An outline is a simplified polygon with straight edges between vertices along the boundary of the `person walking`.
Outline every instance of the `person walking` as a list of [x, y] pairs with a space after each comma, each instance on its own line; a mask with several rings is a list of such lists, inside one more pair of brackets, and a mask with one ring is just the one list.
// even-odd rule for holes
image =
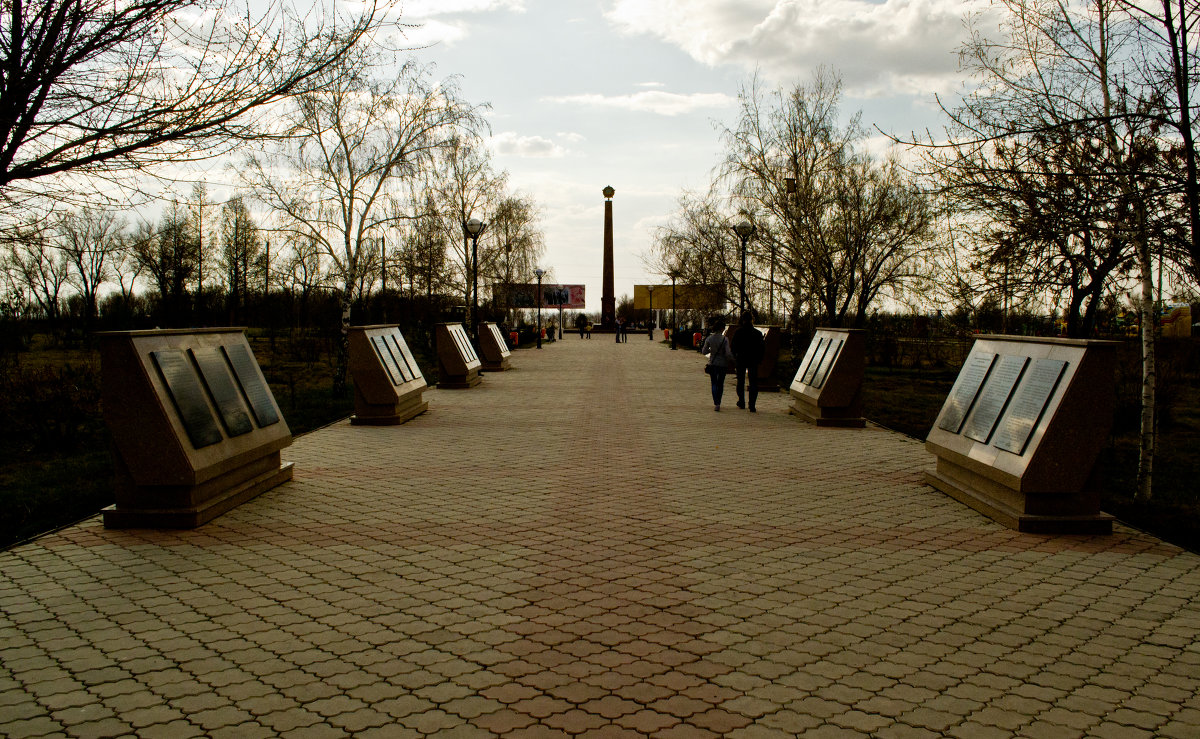
[[756, 402], [758, 395], [758, 369], [765, 351], [765, 341], [762, 333], [754, 327], [751, 313], [747, 312], [741, 315], [738, 327], [732, 337], [732, 351], [736, 364], [736, 378], [737, 408], [746, 408], [746, 392], [748, 388], [748, 410], [756, 413]]
[[587, 326], [587, 318], [583, 313], [579, 313], [576, 318], [575, 322], [577, 330], [578, 330], [580, 339], [584, 339], [586, 326]]
[[622, 323], [619, 318], [615, 320], [614, 327], [615, 343], [621, 343], [621, 337]]
[[713, 332], [705, 339], [700, 351], [709, 358], [704, 371], [710, 376], [712, 397], [715, 411], [719, 412], [726, 376], [734, 360], [730, 343], [723, 335], [723, 325], [719, 320], [712, 323]]

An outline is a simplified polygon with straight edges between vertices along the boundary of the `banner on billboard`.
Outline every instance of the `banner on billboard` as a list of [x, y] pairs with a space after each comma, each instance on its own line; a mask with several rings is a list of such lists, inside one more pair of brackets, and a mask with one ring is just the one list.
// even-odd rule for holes
[[[543, 284], [541, 286], [543, 308], [549, 308], [571, 310], [582, 310], [586, 309], [585, 285]], [[536, 308], [539, 285], [535, 284], [511, 284], [494, 286], [498, 303], [515, 308]]]

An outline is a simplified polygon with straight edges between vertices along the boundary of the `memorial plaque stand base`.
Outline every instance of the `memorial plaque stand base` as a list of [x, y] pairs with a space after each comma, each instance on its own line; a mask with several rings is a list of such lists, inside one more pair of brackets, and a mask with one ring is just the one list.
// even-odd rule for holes
[[197, 485], [161, 486], [135, 486], [116, 454], [117, 466], [116, 504], [102, 510], [105, 528], [143, 528], [186, 529], [195, 528], [293, 478], [293, 463], [281, 463], [279, 452], [273, 452]]
[[926, 472], [925, 478], [927, 483], [1003, 525], [1021, 532], [1043, 534], [1078, 534], [1107, 535], [1112, 533], [1112, 517], [1099, 511], [1099, 497], [1096, 491], [1068, 494], [1022, 492], [943, 457], [938, 457], [936, 472]]
[[369, 425], [376, 426], [401, 424], [425, 412], [428, 408], [428, 402], [423, 400], [420, 391], [393, 404], [371, 404], [356, 389], [355, 407], [356, 413], [350, 417], [350, 424], [355, 425]]
[[443, 375], [436, 386], [441, 389], [466, 389], [474, 387], [480, 384], [482, 380], [478, 370], [474, 370], [465, 375]]
[[511, 369], [511, 364], [509, 360], [505, 358], [497, 362], [490, 361], [485, 358], [481, 358], [481, 370], [485, 372], [496, 372], [505, 371]]
[[864, 428], [867, 420], [861, 416], [861, 402], [851, 407], [821, 407], [810, 397], [797, 393], [793, 393], [791, 406], [789, 408], [789, 413], [817, 426], [822, 427], [849, 428]]

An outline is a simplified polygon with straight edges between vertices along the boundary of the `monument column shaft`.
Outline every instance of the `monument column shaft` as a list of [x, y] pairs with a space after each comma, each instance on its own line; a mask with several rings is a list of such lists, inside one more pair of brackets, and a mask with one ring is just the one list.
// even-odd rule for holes
[[614, 249], [613, 240], [612, 203], [611, 198], [606, 198], [605, 202], [604, 223], [604, 242], [601, 326], [606, 329], [615, 327], [615, 300], [613, 254]]

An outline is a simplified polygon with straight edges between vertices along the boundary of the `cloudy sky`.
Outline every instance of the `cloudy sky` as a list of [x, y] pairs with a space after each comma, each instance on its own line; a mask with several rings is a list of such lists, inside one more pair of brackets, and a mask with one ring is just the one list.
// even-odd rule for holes
[[509, 171], [512, 188], [531, 194], [540, 205], [547, 246], [544, 263], [558, 283], [586, 283], [589, 311], [599, 311], [602, 279], [603, 186], [614, 186], [615, 295], [632, 294], [632, 285], [666, 281], [646, 268], [654, 227], [667, 221], [683, 188], [704, 188], [720, 153], [715, 121], [734, 123], [738, 90], [756, 69], [771, 86], [804, 81], [822, 64], [838, 69], [847, 87], [846, 111], [862, 110], [864, 123], [899, 133], [941, 125], [932, 94], [955, 92], [961, 83], [955, 51], [964, 37], [963, 15], [984, 0], [414, 0], [403, 4], [405, 20], [422, 24], [408, 33], [418, 59], [435, 63], [438, 75], [458, 74], [468, 100], [491, 103], [492, 144], [498, 166]]

